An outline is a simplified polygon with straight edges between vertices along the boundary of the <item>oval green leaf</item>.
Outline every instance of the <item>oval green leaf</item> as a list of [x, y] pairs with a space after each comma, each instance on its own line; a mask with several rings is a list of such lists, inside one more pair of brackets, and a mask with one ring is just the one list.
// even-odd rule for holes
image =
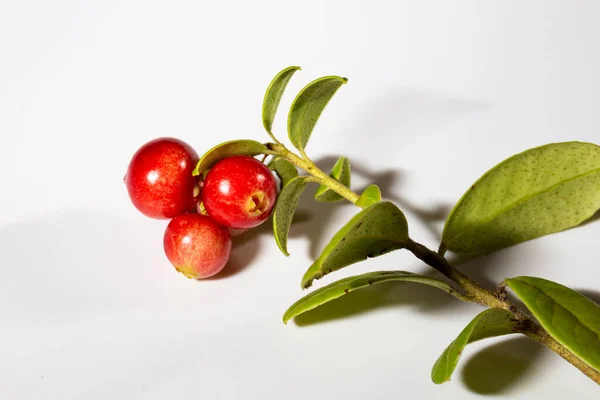
[[[333, 178], [347, 187], [349, 187], [351, 182], [351, 168], [349, 160], [345, 157], [341, 157], [335, 164], [329, 175]], [[317, 201], [326, 202], [336, 202], [342, 200], [344, 198], [324, 185], [320, 185], [316, 191], [314, 197]]]
[[431, 373], [433, 383], [440, 384], [450, 380], [451, 376], [455, 369], [466, 345], [482, 339], [515, 333], [517, 324], [513, 314], [508, 311], [501, 309], [492, 308], [484, 311], [477, 315], [463, 330], [458, 336], [444, 351], [435, 363]]
[[263, 102], [262, 113], [263, 126], [269, 135], [275, 140], [276, 140], [272, 132], [272, 127], [275, 116], [282, 97], [286, 87], [292, 76], [297, 71], [302, 69], [298, 66], [290, 66], [279, 72], [271, 82], [266, 91]]
[[295, 211], [297, 207], [299, 200], [308, 181], [307, 177], [299, 176], [290, 180], [282, 190], [278, 197], [273, 214], [273, 227], [274, 235], [277, 245], [284, 255], [289, 256], [287, 249], [287, 241], [289, 232]]
[[343, 84], [347, 83], [347, 79], [339, 76], [328, 76], [317, 79], [310, 83], [301, 90], [294, 100], [290, 109], [288, 117], [288, 133], [291, 143], [298, 149], [303, 151], [307, 144], [313, 129], [322, 112], [335, 93]]
[[575, 226], [589, 218], [600, 208], [600, 146], [590, 143], [567, 142], [551, 144], [531, 149], [507, 159], [484, 174], [463, 196], [451, 212], [444, 227], [442, 247], [457, 253], [481, 254], [553, 233]]
[[305, 274], [302, 280], [302, 287], [307, 288], [311, 286], [313, 281], [342, 268], [369, 258], [376, 257], [405, 247], [408, 239], [408, 226], [404, 214], [393, 204], [389, 202], [380, 202], [362, 210], [356, 215], [340, 230], [336, 234], [325, 248], [318, 259], [314, 262]]
[[275, 157], [270, 161], [268, 165], [270, 169], [274, 171], [280, 179], [282, 188], [286, 186], [288, 182], [299, 175], [297, 169], [294, 165], [284, 158], [279, 157]]
[[267, 149], [265, 145], [259, 142], [252, 140], [235, 140], [222, 143], [212, 148], [201, 157], [196, 166], [193, 172], [194, 177], [203, 173], [212, 167], [219, 161], [225, 158], [236, 155], [241, 155], [254, 156], [264, 154]]
[[591, 300], [577, 292], [560, 284], [547, 280], [534, 277], [522, 276], [506, 280], [507, 284], [529, 309], [548, 333], [587, 364], [600, 372], [600, 306]]
[[381, 192], [378, 186], [374, 184], [371, 184], [364, 190], [355, 204], [357, 206], [364, 208], [381, 201]]
[[285, 313], [283, 317], [283, 322], [286, 323], [293, 318], [303, 313], [313, 309], [353, 291], [376, 284], [393, 281], [403, 281], [419, 283], [435, 287], [450, 293], [456, 292], [449, 284], [440, 280], [404, 271], [378, 271], [345, 278], [335, 282], [316, 290], [294, 303]]

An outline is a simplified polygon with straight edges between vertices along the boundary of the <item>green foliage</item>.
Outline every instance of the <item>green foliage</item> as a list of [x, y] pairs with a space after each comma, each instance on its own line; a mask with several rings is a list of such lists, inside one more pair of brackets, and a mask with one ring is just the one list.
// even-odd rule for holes
[[272, 125], [281, 99], [286, 87], [292, 76], [297, 71], [302, 69], [297, 66], [290, 66], [278, 73], [272, 81], [267, 89], [263, 100], [262, 115], [263, 126], [269, 135], [275, 140], [276, 140], [272, 132]]
[[193, 172], [194, 177], [202, 174], [209, 169], [219, 161], [230, 156], [239, 155], [255, 156], [266, 153], [267, 149], [265, 145], [259, 142], [252, 140], [234, 140], [217, 145], [203, 155], [198, 162]]
[[464, 195], [454, 208], [447, 219], [443, 234], [443, 247], [458, 253], [481, 254], [576, 226], [590, 217], [600, 208], [600, 146], [588, 143], [564, 142], [535, 148], [516, 155], [497, 165], [481, 177]]
[[314, 291], [294, 303], [285, 313], [283, 317], [283, 322], [286, 323], [293, 318], [299, 315], [338, 298], [353, 291], [373, 285], [393, 281], [402, 281], [420, 283], [438, 288], [449, 293], [453, 293], [454, 289], [447, 283], [437, 279], [404, 271], [378, 271], [345, 278], [330, 284]]
[[522, 276], [506, 280], [507, 284], [524, 303], [547, 331], [559, 342], [590, 366], [600, 371], [600, 306], [586, 297], [571, 289], [555, 282], [535, 277]]
[[491, 308], [480, 313], [468, 324], [458, 336], [443, 352], [436, 362], [432, 370], [431, 375], [433, 382], [437, 384], [443, 383], [449, 380], [456, 367], [466, 345], [482, 339], [514, 333], [516, 328], [516, 322], [512, 313], [502, 309]]
[[273, 216], [273, 229], [276, 242], [281, 251], [287, 256], [289, 256], [287, 249], [287, 240], [292, 221], [301, 195], [308, 181], [306, 177], [299, 176], [290, 180], [282, 190], [278, 197]]
[[381, 201], [381, 192], [378, 186], [374, 184], [371, 184], [363, 191], [355, 205], [364, 208]]
[[398, 249], [404, 248], [408, 239], [408, 228], [405, 216], [395, 205], [389, 202], [380, 202], [364, 209], [356, 215], [336, 234], [325, 248], [320, 256], [312, 265], [305, 274], [302, 280], [302, 287], [306, 288], [310, 287], [314, 279], [319, 279], [325, 275], [357, 262], [373, 257], [379, 256]]
[[315, 80], [302, 89], [293, 102], [288, 115], [288, 133], [291, 143], [298, 149], [302, 151], [304, 150], [312, 133], [314, 127], [322, 112], [335, 93], [343, 84], [347, 83], [347, 79], [337, 76], [327, 76]]
[[[351, 169], [349, 160], [345, 157], [341, 157], [335, 164], [329, 175], [344, 185], [349, 187], [351, 182]], [[326, 202], [336, 202], [344, 199], [343, 197], [323, 184], [316, 189], [314, 197], [317, 201]]]
[[298, 170], [294, 165], [284, 158], [280, 157], [275, 157], [268, 164], [269, 168], [275, 172], [279, 178], [281, 182], [281, 188], [285, 187], [289, 181], [298, 176]]

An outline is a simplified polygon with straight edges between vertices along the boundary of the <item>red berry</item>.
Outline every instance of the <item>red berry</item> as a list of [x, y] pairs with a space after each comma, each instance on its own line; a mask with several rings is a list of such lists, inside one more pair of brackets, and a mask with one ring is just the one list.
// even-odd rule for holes
[[219, 225], [207, 216], [196, 214], [185, 214], [176, 217], [168, 224], [164, 236], [164, 248], [166, 256], [174, 267], [180, 272], [189, 278], [201, 279], [215, 275], [223, 269], [229, 259], [232, 243], [228, 229]]
[[270, 170], [261, 162], [251, 157], [245, 156], [233, 156], [220, 161], [212, 167], [205, 178], [202, 194], [202, 200], [208, 215], [220, 224], [230, 228], [241, 229], [246, 229], [258, 226], [268, 218], [274, 207], [277, 195], [277, 185], [274, 177]]
[[199, 157], [196, 152], [186, 143], [180, 140], [172, 138], [159, 138], [144, 144], [134, 155], [131, 160], [124, 180], [131, 200], [135, 207], [142, 213], [150, 218], [165, 219], [172, 218], [195, 208], [196, 199], [199, 195], [195, 177], [191, 176]]

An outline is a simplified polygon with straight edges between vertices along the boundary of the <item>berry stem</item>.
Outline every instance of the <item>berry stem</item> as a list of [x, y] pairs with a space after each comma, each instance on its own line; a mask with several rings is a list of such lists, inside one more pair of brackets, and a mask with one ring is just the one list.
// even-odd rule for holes
[[306, 156], [303, 158], [288, 150], [284, 145], [280, 144], [271, 143], [267, 146], [274, 154], [287, 159], [289, 162], [305, 171], [313, 177], [317, 183], [324, 185], [349, 201], [354, 205], [359, 198], [359, 195], [321, 170]]

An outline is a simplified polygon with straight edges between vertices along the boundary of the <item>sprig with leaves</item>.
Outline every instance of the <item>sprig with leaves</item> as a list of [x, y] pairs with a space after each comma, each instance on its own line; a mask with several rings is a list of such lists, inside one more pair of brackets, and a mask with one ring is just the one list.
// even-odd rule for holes
[[[462, 301], [475, 303], [488, 308], [475, 317], [443, 352], [433, 366], [431, 377], [436, 384], [449, 380], [466, 345], [482, 339], [509, 334], [522, 334], [554, 351], [600, 385], [600, 306], [581, 294], [560, 284], [542, 278], [526, 276], [514, 277], [499, 283], [495, 292], [487, 289], [454, 267], [443, 255], [447, 252], [477, 256], [579, 225], [600, 210], [600, 146], [591, 143], [575, 142], [552, 143], [522, 152], [496, 165], [471, 186], [454, 207], [447, 218], [438, 251], [431, 250], [410, 238], [407, 221], [401, 210], [391, 202], [383, 200], [377, 185], [370, 185], [360, 194], [351, 190], [351, 163], [346, 157], [340, 158], [328, 174], [318, 168], [308, 156], [305, 150], [317, 121], [330, 100], [347, 79], [339, 76], [326, 76], [309, 83], [296, 96], [289, 110], [287, 126], [289, 140], [298, 153], [291, 151], [272, 132], [273, 122], [286, 86], [299, 67], [291, 66], [277, 74], [266, 91], [263, 102], [262, 124], [274, 142], [262, 143], [252, 140], [237, 140], [221, 144], [208, 151], [199, 161], [194, 174], [201, 175], [218, 161], [232, 155], [271, 156], [268, 166], [279, 176], [282, 185], [272, 219], [275, 239], [280, 250], [288, 257], [287, 237], [299, 199], [310, 183], [317, 184], [314, 200], [324, 202], [348, 201], [362, 209], [337, 232], [303, 276], [300, 285], [306, 290], [317, 279], [353, 264], [397, 250], [405, 249], [445, 276], [448, 281], [404, 271], [378, 271], [345, 278], [313, 291], [290, 306], [283, 316], [284, 324], [299, 315], [353, 291], [384, 282], [397, 281], [415, 282], [435, 287]], [[507, 287], [525, 304], [528, 310], [520, 310], [507, 299]]]

